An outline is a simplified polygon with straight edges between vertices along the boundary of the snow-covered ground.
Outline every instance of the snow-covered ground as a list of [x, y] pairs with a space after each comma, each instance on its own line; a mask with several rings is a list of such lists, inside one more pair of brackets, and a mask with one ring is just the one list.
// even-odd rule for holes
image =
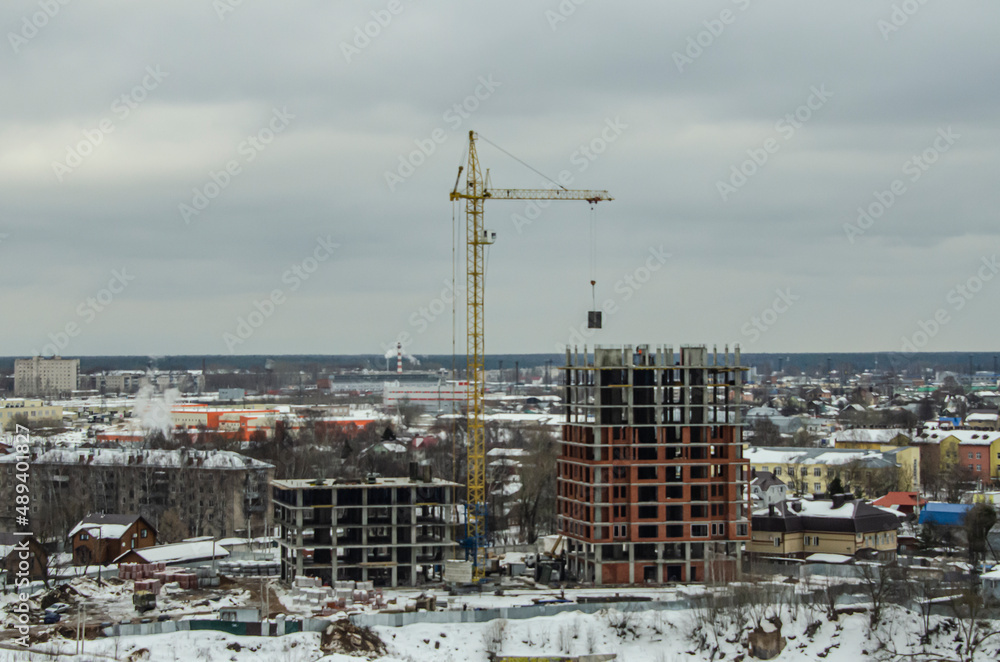
[[[574, 656], [595, 653], [615, 653], [622, 662], [692, 662], [747, 659], [748, 636], [753, 620], [772, 633], [779, 618], [785, 647], [775, 659], [784, 662], [798, 661], [851, 662], [898, 659], [895, 654], [921, 653], [919, 638], [924, 626], [919, 614], [890, 606], [875, 632], [871, 631], [868, 612], [842, 613], [831, 620], [824, 604], [781, 600], [761, 610], [712, 609], [707, 604], [684, 610], [627, 609], [611, 603], [592, 615], [577, 611], [521, 620], [495, 620], [484, 623], [416, 624], [403, 627], [376, 627], [372, 629], [386, 646], [386, 655], [370, 658], [379, 662], [469, 662], [487, 660], [489, 652], [513, 656]], [[301, 633], [279, 637], [243, 637], [212, 631], [185, 631], [169, 634], [87, 640], [86, 655], [71, 660], [144, 660], [162, 662], [207, 660], [302, 662], [346, 662], [360, 658], [322, 651], [320, 633]], [[934, 634], [923, 659], [956, 659], [963, 632], [956, 620], [934, 615], [928, 622]], [[493, 607], [531, 604], [533, 598], [557, 598], [559, 591], [506, 591], [501, 597], [489, 594], [451, 597], [448, 606]], [[670, 589], [597, 589], [566, 591], [566, 597], [624, 594], [668, 599], [705, 595], [703, 587], [693, 586]], [[37, 647], [38, 653], [74, 654], [76, 641], [54, 637]], [[986, 641], [974, 658], [976, 662], [1000, 659], [1000, 635]], [[51, 659], [47, 654], [30, 657], [28, 652], [0, 650], [0, 662]], [[402, 604], [420, 594], [416, 591], [393, 591], [388, 594]], [[1000, 630], [999, 621], [988, 621], [987, 629]]]
[[[622, 662], [698, 662], [713, 659], [733, 660], [746, 653], [746, 638], [724, 631], [717, 641], [712, 634], [700, 641], [693, 633], [707, 622], [704, 612], [698, 610], [621, 612], [611, 608], [593, 615], [574, 612], [541, 618], [454, 625], [419, 624], [398, 628], [373, 628], [387, 646], [387, 654], [373, 659], [383, 662], [469, 662], [487, 659], [487, 651], [516, 656], [572, 656], [593, 653], [615, 653]], [[99, 639], [86, 642], [87, 656], [73, 659], [139, 659], [159, 662], [207, 660], [273, 660], [281, 662], [345, 662], [359, 658], [341, 654], [323, 655], [319, 633], [302, 633], [280, 637], [240, 637], [217, 632], [199, 631], [147, 636]], [[796, 615], [785, 613], [781, 634], [785, 637], [785, 649], [774, 659], [781, 661], [818, 660], [833, 662], [891, 659], [878, 639], [894, 639], [907, 653], [921, 650], [915, 638], [921, 627], [917, 614], [895, 610], [890, 616], [891, 625], [877, 636], [870, 636], [867, 613], [842, 615], [835, 621], [804, 609]], [[928, 650], [949, 660], [955, 653], [954, 630], [938, 637], [940, 645]], [[71, 655], [77, 647], [74, 641], [54, 639], [39, 646], [37, 650]], [[1000, 638], [995, 638], [976, 655], [976, 661], [996, 660], [1000, 652]], [[29, 660], [27, 653], [0, 651], [0, 662]], [[934, 623], [942, 627], [945, 619], [935, 618]]]

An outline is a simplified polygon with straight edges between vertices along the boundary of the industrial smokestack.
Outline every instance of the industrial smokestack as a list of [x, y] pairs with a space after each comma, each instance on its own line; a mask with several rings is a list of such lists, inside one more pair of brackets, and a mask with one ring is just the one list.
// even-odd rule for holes
[[401, 374], [403, 372], [402, 363], [403, 362], [401, 342], [397, 342], [397, 368], [396, 370], [397, 374]]

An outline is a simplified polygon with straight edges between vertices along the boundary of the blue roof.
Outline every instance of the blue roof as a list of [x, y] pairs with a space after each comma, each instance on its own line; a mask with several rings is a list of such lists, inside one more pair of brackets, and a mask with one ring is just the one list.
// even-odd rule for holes
[[973, 505], [969, 504], [933, 503], [927, 503], [922, 510], [918, 520], [918, 524], [930, 523], [949, 526], [959, 526], [963, 525], [965, 517], [968, 511], [972, 509]]

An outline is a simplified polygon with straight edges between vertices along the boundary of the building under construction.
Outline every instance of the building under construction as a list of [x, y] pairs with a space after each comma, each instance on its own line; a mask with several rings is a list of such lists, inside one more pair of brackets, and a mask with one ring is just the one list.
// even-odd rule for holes
[[682, 347], [677, 355], [670, 347], [596, 348], [590, 353], [567, 352], [565, 372], [566, 415], [557, 472], [557, 503], [560, 532], [567, 539], [567, 570], [580, 580], [603, 584], [699, 582], [732, 577], [738, 571], [742, 544], [749, 540], [748, 463], [742, 456], [740, 408], [743, 370], [738, 347], [734, 354], [710, 352], [704, 347]]
[[281, 578], [289, 582], [299, 575], [316, 577], [332, 587], [334, 581], [371, 581], [380, 586], [415, 586], [422, 571], [425, 577], [453, 557], [457, 544], [453, 539], [455, 496], [459, 484], [415, 473], [409, 478], [385, 478], [374, 475], [363, 481], [286, 479], [272, 481], [275, 524], [280, 527]]

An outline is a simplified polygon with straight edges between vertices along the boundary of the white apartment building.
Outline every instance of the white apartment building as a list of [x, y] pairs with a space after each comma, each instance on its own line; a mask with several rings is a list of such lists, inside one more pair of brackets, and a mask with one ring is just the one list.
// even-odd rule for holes
[[77, 389], [80, 359], [64, 359], [60, 357], [46, 358], [36, 356], [29, 359], [16, 359], [14, 372], [15, 382], [15, 395], [22, 396], [56, 395], [70, 392]]

